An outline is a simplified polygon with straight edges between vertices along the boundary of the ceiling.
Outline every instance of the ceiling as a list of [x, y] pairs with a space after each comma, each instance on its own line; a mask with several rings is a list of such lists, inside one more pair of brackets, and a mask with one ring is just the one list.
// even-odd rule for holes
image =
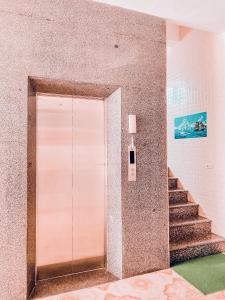
[[225, 0], [96, 0], [96, 1], [130, 9], [164, 18], [173, 22], [181, 25], [208, 31], [215, 32], [221, 32], [225, 31]]

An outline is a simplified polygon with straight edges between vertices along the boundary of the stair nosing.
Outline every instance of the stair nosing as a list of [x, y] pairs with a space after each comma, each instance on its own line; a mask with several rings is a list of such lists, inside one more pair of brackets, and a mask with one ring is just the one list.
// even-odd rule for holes
[[169, 194], [171, 192], [184, 192], [188, 193], [188, 190], [180, 189], [171, 189], [173, 190], [168, 190]]
[[170, 249], [170, 252], [175, 251], [191, 248], [199, 246], [201, 246], [209, 244], [217, 243], [221, 242], [225, 242], [225, 239], [219, 236], [215, 236], [215, 238], [213, 239], [205, 239], [197, 241], [193, 242], [195, 243], [191, 242], [193, 243], [189, 245], [188, 244], [182, 245], [181, 243], [180, 247], [178, 242], [178, 245], [173, 247], [173, 245]]
[[199, 204], [191, 202], [186, 202], [188, 203], [181, 203], [173, 204], [169, 205], [169, 208], [173, 209], [174, 208], [179, 208], [180, 207], [181, 208], [186, 207], [190, 207], [199, 206]]
[[203, 217], [203, 219], [200, 219], [200, 220], [196, 218], [196, 221], [195, 219], [191, 220], [185, 219], [187, 220], [181, 220], [180, 223], [176, 224], [171, 224], [170, 222], [169, 226], [170, 228], [179, 227], [188, 226], [198, 224], [206, 223], [210, 223], [213, 222], [209, 219]]

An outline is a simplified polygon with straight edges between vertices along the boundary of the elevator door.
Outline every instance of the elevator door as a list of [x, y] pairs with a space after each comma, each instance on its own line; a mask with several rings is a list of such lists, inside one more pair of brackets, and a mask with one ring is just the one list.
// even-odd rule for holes
[[37, 100], [37, 247], [36, 261], [37, 267], [37, 275], [39, 279], [46, 278], [104, 267], [105, 257], [105, 209], [104, 205], [105, 187], [105, 141], [104, 118], [104, 101], [94, 99], [78, 99], [70, 97], [59, 97], [44, 95], [38, 95]]
[[74, 122], [73, 139], [73, 189], [74, 193], [73, 210], [73, 246], [74, 270], [79, 271], [86, 269], [94, 268], [104, 265], [104, 219], [105, 213], [104, 206], [105, 162], [105, 155], [104, 118], [104, 102], [99, 100], [93, 100], [75, 99], [73, 102], [73, 118]]

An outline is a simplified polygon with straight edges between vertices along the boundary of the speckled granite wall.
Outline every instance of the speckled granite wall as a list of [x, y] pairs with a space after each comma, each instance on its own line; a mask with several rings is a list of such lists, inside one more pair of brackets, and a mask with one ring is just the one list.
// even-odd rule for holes
[[[23, 0], [8, 1], [0, 0], [0, 47], [1, 51], [0, 62], [1, 69], [0, 76], [1, 87], [0, 92], [0, 194], [1, 198], [0, 239], [1, 243], [0, 260], [0, 299], [9, 300], [13, 299], [22, 300], [26, 299], [27, 279], [27, 189], [27, 128], [28, 76], [84, 82], [92, 82], [98, 84], [121, 86], [122, 95], [122, 132], [121, 136], [122, 148], [122, 239], [123, 243], [122, 260], [123, 277], [167, 267], [169, 255], [168, 250], [168, 214], [166, 148], [166, 103], [165, 99], [166, 67], [165, 23], [160, 19], [134, 12], [83, 0], [48, 1], [44, 0]], [[127, 183], [127, 146], [129, 141], [127, 131], [127, 113], [137, 113], [137, 182]], [[32, 268], [32, 254], [28, 259], [30, 268]], [[29, 219], [30, 227], [33, 223]]]
[[121, 209], [122, 205], [121, 196], [122, 196], [121, 189], [121, 89], [118, 89], [105, 99], [106, 133], [107, 157], [107, 197], [106, 195], [107, 203], [107, 270], [119, 278], [123, 278], [122, 267], [122, 213]]

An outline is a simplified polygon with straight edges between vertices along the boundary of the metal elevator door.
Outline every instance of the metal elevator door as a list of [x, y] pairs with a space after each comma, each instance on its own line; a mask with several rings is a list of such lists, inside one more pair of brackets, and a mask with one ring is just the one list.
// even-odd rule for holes
[[36, 183], [37, 191], [36, 195], [37, 209], [37, 232], [36, 255], [37, 275], [38, 279], [42, 279], [104, 267], [105, 261], [105, 142], [104, 115], [104, 101], [96, 99], [81, 99], [69, 97], [37, 95], [37, 134], [36, 139], [37, 143], [36, 152], [37, 159], [36, 174]]

